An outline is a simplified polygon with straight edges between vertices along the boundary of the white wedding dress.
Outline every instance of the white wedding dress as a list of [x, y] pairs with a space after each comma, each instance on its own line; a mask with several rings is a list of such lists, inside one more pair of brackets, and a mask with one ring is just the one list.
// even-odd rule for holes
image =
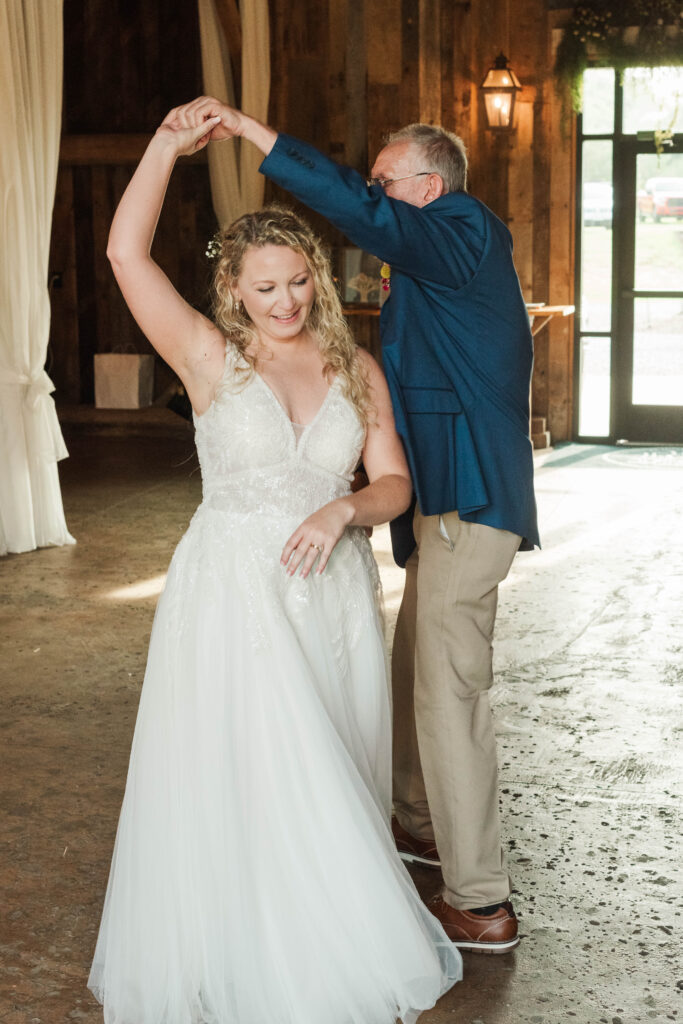
[[327, 502], [346, 493], [365, 440], [361, 422], [335, 380], [314, 420], [298, 436], [280, 403], [260, 375], [240, 373], [244, 365], [229, 346], [224, 377], [212, 406], [195, 421], [204, 497], [174, 555], [156, 613], [105, 904], [89, 985], [103, 1006], [105, 1024], [392, 1024], [398, 1018], [411, 1021], [461, 977], [461, 957], [420, 899], [395, 850], [390, 831], [390, 711], [385, 654], [378, 607], [379, 577], [364, 531], [349, 528], [336, 547], [322, 576], [290, 577], [279, 562], [283, 544], [304, 518]]

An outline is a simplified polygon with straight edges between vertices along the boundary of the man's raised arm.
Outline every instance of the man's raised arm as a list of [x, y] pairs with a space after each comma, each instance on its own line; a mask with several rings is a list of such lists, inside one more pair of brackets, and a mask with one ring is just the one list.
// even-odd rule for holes
[[[439, 216], [436, 209], [428, 214], [415, 206], [388, 197], [380, 185], [368, 186], [365, 179], [355, 170], [335, 163], [309, 144], [280, 133], [245, 114], [213, 99], [199, 98], [191, 108], [199, 120], [221, 115], [221, 124], [211, 132], [213, 141], [239, 136], [253, 143], [265, 156], [260, 171], [337, 226], [354, 244], [388, 262], [398, 271], [448, 285], [463, 284], [472, 276], [477, 260], [457, 228], [457, 213], [451, 209], [449, 218]], [[475, 204], [463, 204], [462, 222], [479, 215]]]

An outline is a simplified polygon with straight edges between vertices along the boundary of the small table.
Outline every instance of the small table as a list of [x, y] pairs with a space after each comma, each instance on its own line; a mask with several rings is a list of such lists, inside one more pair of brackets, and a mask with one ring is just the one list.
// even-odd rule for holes
[[381, 312], [381, 308], [377, 306], [364, 305], [360, 304], [343, 304], [342, 307], [343, 314], [346, 316], [356, 315], [373, 316], [379, 316]]
[[550, 320], [558, 316], [566, 317], [574, 313], [576, 308], [572, 305], [558, 305], [552, 306], [544, 304], [534, 303], [527, 303], [526, 305], [531, 324], [532, 336], [536, 336], [542, 328], [546, 326]]
[[[532, 337], [536, 336], [553, 318], [571, 316], [575, 311], [575, 307], [571, 305], [549, 305], [541, 303], [527, 303], [526, 306], [530, 321]], [[550, 434], [547, 429], [546, 418], [541, 416], [535, 416], [532, 410], [530, 425], [530, 436], [534, 448], [548, 448], [551, 443]], [[373, 318], [379, 317], [381, 311], [379, 307], [365, 306], [358, 304], [343, 304], [344, 315], [351, 316], [369, 317], [368, 328]], [[364, 343], [379, 359], [379, 348], [374, 333], [364, 331]], [[530, 409], [532, 408], [530, 394]]]
[[[554, 317], [565, 317], [573, 314], [576, 308], [572, 305], [549, 305], [538, 303], [527, 303], [526, 306], [530, 321], [532, 337], [534, 338]], [[530, 408], [531, 412], [530, 425], [530, 433], [533, 449], [541, 449], [550, 447], [551, 441], [550, 433], [547, 428], [546, 417], [534, 415], [533, 411], [531, 393], [530, 396]]]

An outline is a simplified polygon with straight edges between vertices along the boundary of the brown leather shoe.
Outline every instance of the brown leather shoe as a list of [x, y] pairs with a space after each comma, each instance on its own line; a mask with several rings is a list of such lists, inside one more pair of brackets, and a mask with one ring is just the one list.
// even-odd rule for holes
[[396, 818], [392, 817], [391, 825], [394, 838], [400, 857], [407, 862], [435, 869], [440, 869], [441, 864], [434, 840], [424, 840], [414, 837], [401, 826]]
[[462, 911], [453, 908], [438, 895], [428, 901], [427, 905], [432, 914], [440, 921], [449, 939], [460, 949], [477, 953], [502, 954], [509, 952], [519, 944], [518, 923], [512, 906], [509, 901], [504, 902], [498, 910], [488, 915], [479, 915], [466, 910]]

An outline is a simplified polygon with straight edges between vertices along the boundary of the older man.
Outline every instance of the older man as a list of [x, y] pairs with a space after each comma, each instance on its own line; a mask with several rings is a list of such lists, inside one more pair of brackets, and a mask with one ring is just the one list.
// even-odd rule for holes
[[265, 155], [260, 171], [339, 227], [353, 243], [377, 255], [391, 267], [391, 291], [381, 315], [382, 354], [399, 432], [403, 438], [414, 482], [416, 505], [412, 518], [391, 525], [395, 556], [408, 570], [392, 657], [394, 698], [394, 836], [405, 859], [443, 869], [444, 889], [430, 907], [459, 948], [504, 954], [519, 942], [500, 839], [496, 747], [488, 693], [492, 683], [492, 641], [499, 583], [506, 577], [517, 549], [532, 549], [538, 542], [528, 417], [532, 348], [529, 323], [513, 262], [510, 231], [486, 206], [466, 193], [467, 160], [461, 139], [441, 128], [416, 123], [393, 134], [377, 156], [369, 179], [334, 163], [307, 144], [281, 134], [210, 99], [197, 100], [196, 116], [223, 115], [215, 138], [236, 134], [255, 143]]

